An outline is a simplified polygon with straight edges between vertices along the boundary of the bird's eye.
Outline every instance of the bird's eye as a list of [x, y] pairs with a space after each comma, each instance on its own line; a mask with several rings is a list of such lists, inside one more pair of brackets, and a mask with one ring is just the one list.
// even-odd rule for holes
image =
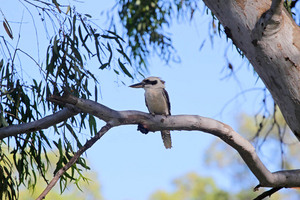
[[156, 85], [157, 84], [157, 80], [153, 81], [151, 81], [152, 86], [153, 85]]
[[157, 84], [157, 80], [152, 81], [148, 79], [147, 79], [143, 81], [146, 83], [144, 84], [152, 85], [156, 85]]

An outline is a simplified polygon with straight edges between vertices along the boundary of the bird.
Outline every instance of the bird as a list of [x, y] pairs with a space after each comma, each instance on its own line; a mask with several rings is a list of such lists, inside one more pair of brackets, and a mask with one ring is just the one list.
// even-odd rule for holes
[[[165, 81], [162, 80], [158, 77], [150, 76], [152, 77], [145, 78], [142, 82], [135, 84], [129, 86], [129, 87], [136, 88], [143, 88], [145, 91], [145, 102], [149, 112], [154, 116], [157, 115], [162, 115], [167, 116], [171, 115], [171, 108], [169, 99], [169, 95], [165, 89]], [[168, 130], [163, 130], [162, 132], [161, 130], [161, 135], [164, 145], [166, 149], [170, 149], [172, 146], [170, 131]], [[148, 132], [147, 130], [146, 133]]]

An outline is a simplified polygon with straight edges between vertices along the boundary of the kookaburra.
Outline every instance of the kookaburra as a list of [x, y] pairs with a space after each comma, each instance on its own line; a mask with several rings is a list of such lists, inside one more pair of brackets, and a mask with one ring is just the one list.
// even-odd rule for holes
[[[149, 111], [152, 115], [171, 115], [171, 108], [169, 99], [169, 95], [165, 89], [165, 81], [164, 81], [157, 77], [152, 76], [147, 78], [146, 78], [141, 82], [130, 86], [128, 87], [137, 88], [144, 88], [145, 90], [145, 99], [146, 105]], [[164, 144], [167, 149], [170, 149], [172, 146], [170, 131], [166, 130], [162, 131], [161, 132], [161, 136], [163, 140]]]
[[[150, 113], [153, 115], [157, 114], [158, 115], [164, 115], [166, 116], [171, 115], [170, 110], [170, 104], [169, 97], [164, 84], [166, 82], [157, 77], [147, 77], [149, 78], [145, 78], [142, 82], [129, 86], [129, 87], [136, 88], [144, 88], [145, 90], [145, 99], [146, 105]], [[169, 130], [165, 130], [160, 132], [164, 143], [165, 148], [171, 148], [172, 146], [170, 132]]]

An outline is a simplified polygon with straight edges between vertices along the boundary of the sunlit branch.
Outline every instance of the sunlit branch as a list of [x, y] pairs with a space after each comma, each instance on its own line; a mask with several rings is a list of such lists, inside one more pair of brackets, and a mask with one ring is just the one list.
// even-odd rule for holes
[[181, 115], [163, 116], [159, 115], [153, 116], [147, 113], [136, 111], [117, 111], [90, 100], [78, 98], [65, 93], [63, 96], [51, 96], [48, 100], [61, 105], [70, 104], [75, 106], [83, 112], [91, 114], [108, 123], [112, 126], [117, 126], [129, 124], [141, 124], [150, 131], [173, 130], [196, 130], [205, 132], [217, 136], [237, 151], [240, 155], [246, 164], [259, 181], [261, 187], [300, 187], [300, 170], [288, 170], [275, 172], [271, 173], [262, 162], [256, 153], [255, 149], [251, 143], [236, 132], [228, 125], [216, 120], [196, 115]]
[[40, 130], [49, 128], [51, 126], [55, 125], [72, 117], [78, 113], [75, 109], [65, 108], [64, 109], [53, 114], [32, 122], [27, 123], [18, 125], [11, 125], [7, 127], [0, 128], [0, 139], [2, 139], [11, 136], [15, 136], [19, 134], [26, 133], [28, 133]]

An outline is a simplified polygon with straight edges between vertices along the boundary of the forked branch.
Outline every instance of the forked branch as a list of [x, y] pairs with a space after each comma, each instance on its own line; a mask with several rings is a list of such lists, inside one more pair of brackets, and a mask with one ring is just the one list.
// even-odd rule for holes
[[215, 135], [234, 148], [240, 155], [249, 168], [259, 181], [260, 187], [300, 187], [300, 170], [291, 170], [279, 171], [271, 173], [262, 162], [256, 153], [255, 149], [251, 143], [236, 132], [228, 125], [216, 120], [195, 115], [174, 115], [166, 117], [161, 115], [153, 116], [147, 113], [136, 111], [117, 111], [109, 108], [94, 101], [84, 99], [80, 99], [70, 95], [66, 94], [63, 96], [53, 96], [48, 99], [62, 105], [70, 104], [76, 107], [82, 111], [91, 114], [108, 123], [112, 126], [116, 126], [132, 124], [143, 124], [149, 131], [174, 130], [196, 130], [201, 131]]
[[[246, 164], [259, 181], [259, 187], [270, 187], [277, 188], [284, 187], [288, 188], [295, 187], [300, 187], [300, 170], [289, 170], [279, 171], [271, 173], [262, 162], [256, 153], [255, 149], [252, 144], [236, 132], [228, 125], [216, 120], [196, 115], [179, 115], [165, 116], [159, 115], [153, 116], [150, 114], [138, 111], [117, 111], [91, 100], [81, 99], [68, 94], [61, 96], [51, 96], [48, 100], [54, 103], [69, 107], [75, 107], [78, 111], [91, 114], [106, 122], [108, 124], [103, 127], [97, 135], [86, 143], [74, 156], [65, 167], [64, 167], [58, 172], [45, 190], [41, 195], [39, 199], [43, 198], [48, 193], [58, 180], [61, 175], [73, 164], [74, 164], [81, 154], [89, 148], [111, 128], [115, 126], [141, 124], [150, 131], [173, 130], [186, 130], [193, 131], [197, 130], [212, 134], [218, 137], [236, 150], [240, 155]], [[7, 128], [0, 128], [0, 133]]]

